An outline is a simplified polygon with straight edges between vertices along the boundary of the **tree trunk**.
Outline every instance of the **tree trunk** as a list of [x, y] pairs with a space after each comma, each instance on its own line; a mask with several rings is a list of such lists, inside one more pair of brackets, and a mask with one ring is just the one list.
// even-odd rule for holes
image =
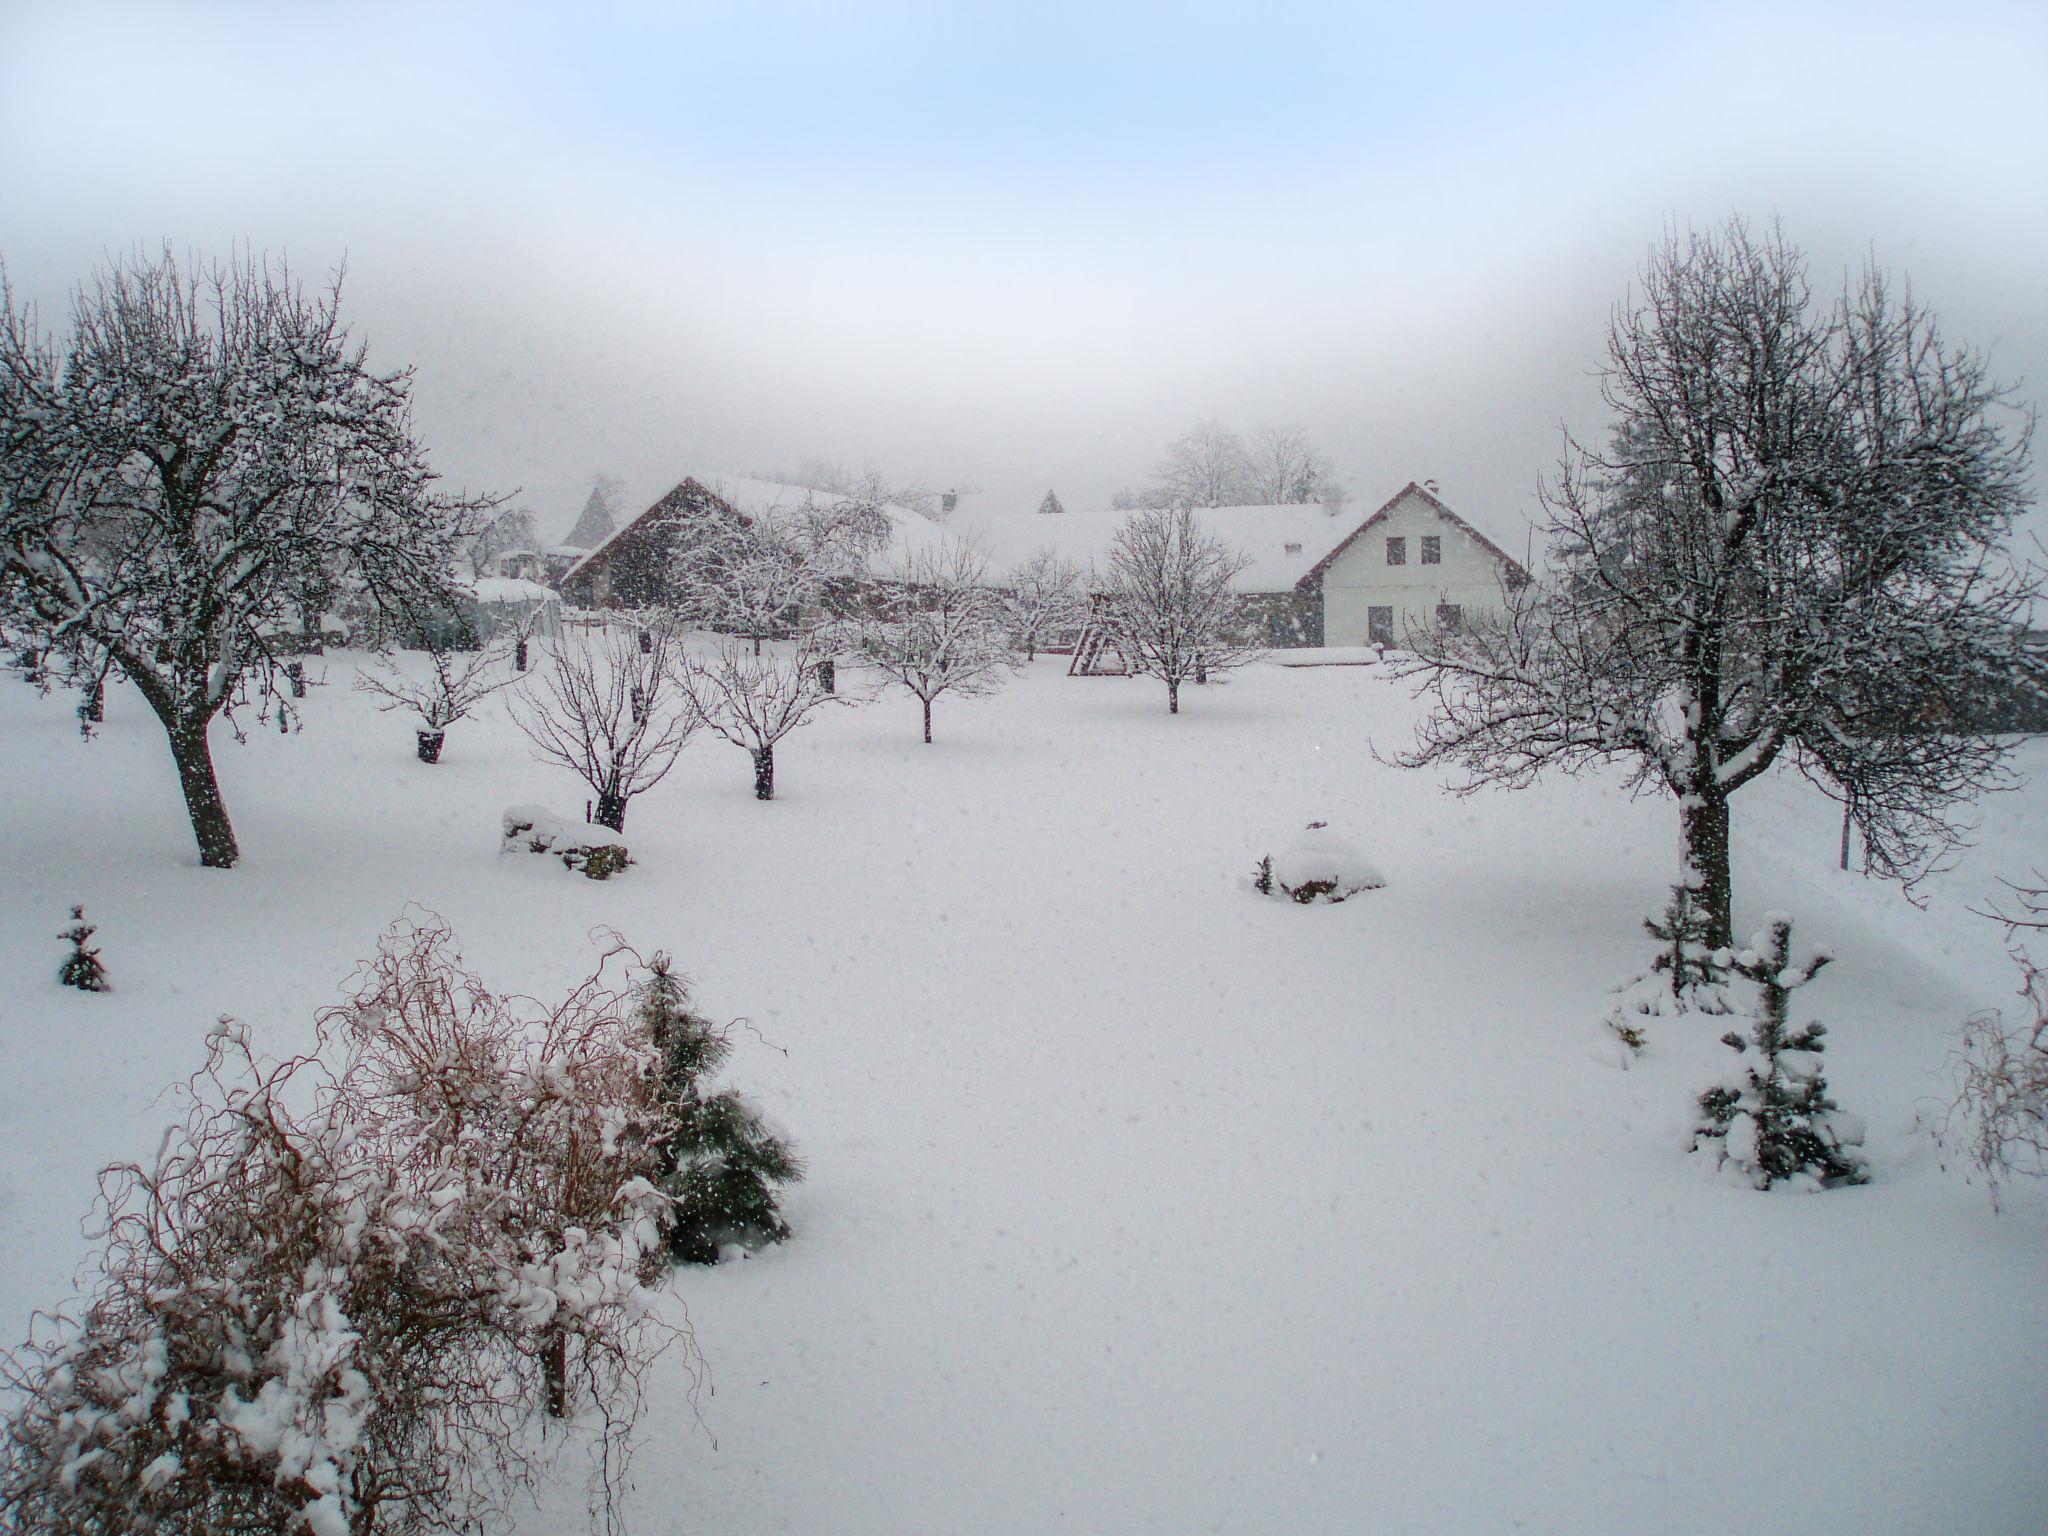
[[923, 700], [923, 739], [926, 744], [932, 744], [932, 701], [928, 698]]
[[104, 719], [104, 681], [96, 680], [87, 686], [79, 710], [81, 720], [88, 723], [102, 723]]
[[611, 789], [600, 791], [594, 818], [597, 824], [604, 826], [617, 833], [623, 834], [623, 823], [626, 811], [628, 797]]
[[1708, 925], [1707, 942], [1715, 948], [1732, 944], [1732, 887], [1729, 803], [1724, 796], [1700, 796], [1695, 794], [1681, 803], [1683, 877], [1694, 888], [1696, 904]]
[[757, 799], [765, 801], [772, 800], [774, 793], [773, 745], [752, 750], [755, 774], [755, 792]]
[[516, 642], [515, 649], [515, 667], [517, 671], [523, 673], [528, 669], [529, 653], [529, 642], [523, 638]]
[[443, 743], [444, 732], [422, 730], [417, 732], [417, 754], [420, 761], [427, 764], [437, 764]]
[[1178, 683], [1176, 679], [1168, 678], [1169, 698], [1169, 713], [1177, 715], [1178, 711]]
[[545, 1407], [549, 1416], [560, 1419], [568, 1416], [568, 1337], [566, 1332], [554, 1332], [549, 1335], [542, 1346], [540, 1355], [544, 1385]]
[[203, 868], [232, 868], [240, 859], [237, 843], [220, 793], [210, 751], [209, 718], [195, 723], [185, 719], [166, 726], [171, 748]]

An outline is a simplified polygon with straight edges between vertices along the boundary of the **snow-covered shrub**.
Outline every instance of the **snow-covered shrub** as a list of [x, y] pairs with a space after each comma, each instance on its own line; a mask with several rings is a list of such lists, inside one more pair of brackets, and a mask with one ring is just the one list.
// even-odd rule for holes
[[1986, 1180], [1994, 1208], [1999, 1204], [2002, 1186], [2015, 1174], [2034, 1177], [2048, 1176], [2048, 979], [2019, 939], [2022, 934], [2048, 931], [2048, 887], [2037, 873], [2033, 886], [2015, 886], [2021, 911], [2015, 916], [1994, 907], [1984, 914], [2007, 926], [2010, 953], [2021, 974], [2020, 996], [2029, 1018], [2010, 1026], [2001, 1011], [1988, 1010], [1965, 1020], [1958, 1057], [1958, 1092], [1934, 1132], [1945, 1150], [1960, 1145], [1965, 1158]]
[[1790, 919], [1774, 913], [1746, 949], [1717, 957], [1733, 974], [1756, 983], [1760, 995], [1751, 1035], [1730, 1031], [1722, 1039], [1740, 1058], [1739, 1069], [1700, 1096], [1701, 1119], [1693, 1145], [1717, 1169], [1762, 1190], [1784, 1181], [1806, 1189], [1867, 1182], [1868, 1174], [1859, 1147], [1865, 1137], [1860, 1119], [1843, 1113], [1828, 1095], [1820, 1064], [1825, 1027], [1816, 1021], [1792, 1030], [1786, 1020], [1791, 992], [1807, 983], [1831, 958], [1818, 951], [1797, 968], [1790, 963]]
[[571, 821], [541, 806], [528, 804], [507, 808], [501, 815], [501, 853], [522, 852], [550, 854], [560, 858], [566, 867], [600, 881], [620, 872], [633, 862], [622, 839], [595, 825]]
[[1612, 989], [1615, 1000], [1601, 1022], [1605, 1032], [1627, 1049], [1628, 1055], [1617, 1059], [1622, 1066], [1648, 1046], [1650, 1021], [1693, 1013], [1724, 1017], [1734, 1011], [1726, 989], [1728, 969], [1708, 942], [1710, 927], [1691, 886], [1676, 885], [1661, 918], [1645, 918], [1643, 928], [1660, 946], [1649, 970]]
[[786, 1140], [769, 1129], [756, 1109], [733, 1090], [709, 1092], [705, 1082], [731, 1054], [724, 1032], [691, 1009], [689, 994], [664, 953], [656, 953], [635, 1004], [635, 1018], [659, 1055], [659, 1093], [669, 1117], [657, 1147], [656, 1186], [674, 1202], [668, 1218], [668, 1252], [679, 1262], [714, 1264], [727, 1243], [751, 1247], [785, 1239], [790, 1231], [777, 1206], [776, 1186], [801, 1180], [804, 1167]]
[[1363, 891], [1384, 887], [1386, 878], [1352, 841], [1330, 830], [1327, 821], [1312, 822], [1279, 852], [1262, 857], [1255, 873], [1254, 886], [1261, 894], [1280, 895], [1299, 903], [1340, 902]]
[[61, 984], [81, 990], [98, 992], [110, 990], [110, 983], [97, 949], [88, 947], [88, 942], [96, 931], [96, 926], [85, 922], [82, 905], [73, 907], [71, 913], [74, 926], [57, 935], [73, 945], [73, 950], [60, 967], [59, 978]]
[[592, 1513], [607, 1518], [619, 1488], [645, 1370], [666, 1345], [690, 1338], [660, 1318], [642, 1284], [656, 1272], [665, 1202], [647, 1179], [663, 1118], [651, 1094], [653, 1055], [601, 966], [555, 1007], [493, 994], [463, 967], [447, 928], [427, 917], [392, 930], [342, 1006], [322, 1013], [311, 1053], [277, 1062], [257, 1056], [242, 1025], [225, 1019], [212, 1033], [184, 1115], [148, 1163], [113, 1167], [103, 1175], [101, 1275], [81, 1316], [53, 1321], [0, 1368], [12, 1402], [0, 1442], [0, 1530], [44, 1533], [154, 1532], [169, 1536], [449, 1532], [496, 1528], [547, 1467], [549, 1440], [533, 1432], [538, 1415], [592, 1407]]

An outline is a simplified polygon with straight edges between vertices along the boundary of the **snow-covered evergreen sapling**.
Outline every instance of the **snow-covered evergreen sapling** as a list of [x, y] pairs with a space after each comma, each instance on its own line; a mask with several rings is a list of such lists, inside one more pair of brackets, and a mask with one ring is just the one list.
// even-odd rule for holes
[[60, 966], [59, 980], [64, 985], [86, 991], [97, 992], [110, 990], [110, 983], [96, 948], [87, 948], [87, 942], [96, 931], [96, 925], [85, 922], [82, 905], [77, 905], [70, 910], [75, 925], [57, 936], [73, 944], [73, 952]]
[[1787, 1025], [1790, 994], [1811, 979], [1832, 957], [1818, 951], [1796, 968], [1790, 961], [1790, 919], [1775, 913], [1741, 953], [1721, 952], [1730, 971], [1759, 987], [1759, 1004], [1750, 1038], [1731, 1030], [1722, 1040], [1742, 1058], [1741, 1070], [1700, 1096], [1703, 1119], [1695, 1131], [1694, 1148], [1712, 1157], [1717, 1168], [1734, 1171], [1759, 1190], [1787, 1180], [1809, 1190], [1868, 1181], [1863, 1156], [1855, 1149], [1864, 1140], [1861, 1122], [1841, 1112], [1829, 1095], [1819, 1066], [1826, 1026], [1814, 1021], [1794, 1030]]
[[691, 1008], [688, 992], [664, 952], [650, 959], [650, 976], [641, 989], [635, 1012], [659, 1053], [659, 1092], [669, 1118], [657, 1143], [656, 1187], [671, 1200], [668, 1250], [676, 1262], [712, 1264], [728, 1242], [753, 1247], [787, 1238], [791, 1231], [777, 1208], [776, 1187], [801, 1180], [804, 1166], [787, 1142], [771, 1132], [756, 1109], [734, 1091], [707, 1092], [705, 1082], [729, 1056], [731, 1047], [723, 1032]]
[[1719, 959], [1720, 952], [1711, 943], [1712, 923], [1699, 905], [1696, 887], [1683, 882], [1674, 886], [1660, 923], [1657, 919], [1645, 918], [1644, 930], [1661, 944], [1652, 964], [1652, 973], [1663, 977], [1675, 1002], [1703, 1013], [1726, 1013], [1731, 1011], [1724, 992], [1728, 969]]

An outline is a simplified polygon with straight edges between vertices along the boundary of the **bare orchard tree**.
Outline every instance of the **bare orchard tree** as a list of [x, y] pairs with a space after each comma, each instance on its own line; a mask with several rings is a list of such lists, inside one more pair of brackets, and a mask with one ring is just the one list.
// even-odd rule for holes
[[780, 531], [758, 520], [719, 536], [695, 539], [679, 549], [671, 587], [678, 617], [691, 625], [747, 639], [758, 657], [764, 641], [793, 630], [817, 588], [817, 577]]
[[1025, 651], [1027, 660], [1033, 660], [1039, 647], [1079, 628], [1086, 618], [1089, 606], [1081, 566], [1045, 548], [1009, 574], [1005, 584], [1004, 605], [1014, 646]]
[[102, 652], [135, 687], [165, 729], [203, 865], [232, 867], [239, 852], [212, 761], [209, 728], [252, 680], [267, 709], [291, 709], [274, 682], [284, 663], [269, 637], [292, 632], [339, 579], [383, 612], [419, 609], [445, 597], [453, 546], [491, 504], [439, 495], [410, 421], [411, 373], [376, 373], [340, 318], [340, 278], [311, 296], [283, 270], [244, 262], [187, 273], [168, 255], [129, 257], [95, 276], [73, 299], [70, 333], [59, 347], [39, 334], [37, 319], [0, 284], [0, 610], [45, 647]]
[[781, 654], [750, 655], [745, 646], [724, 640], [709, 658], [679, 654], [674, 665], [676, 679], [695, 713], [717, 735], [748, 752], [753, 765], [755, 798], [766, 801], [774, 798], [774, 753], [776, 745], [825, 706], [852, 702], [828, 681], [824, 665], [833, 657], [833, 646], [822, 632], [801, 633]]
[[375, 697], [380, 711], [405, 710], [418, 717], [419, 759], [428, 764], [437, 763], [446, 727], [470, 715], [483, 701], [516, 679], [508, 664], [514, 645], [508, 638], [469, 652], [442, 648], [427, 651], [427, 674], [417, 678], [392, 659], [381, 659], [357, 675], [354, 687]]
[[583, 779], [596, 796], [595, 822], [622, 834], [629, 799], [661, 782], [696, 729], [700, 719], [677, 679], [682, 649], [679, 629], [664, 618], [652, 615], [641, 623], [566, 630], [549, 658], [511, 698], [513, 716], [541, 759], [566, 767]]
[[1595, 452], [1568, 440], [1568, 465], [1544, 496], [1556, 580], [1511, 602], [1504, 622], [1426, 637], [1405, 669], [1439, 706], [1404, 762], [1458, 764], [1470, 789], [1613, 760], [1678, 802], [1683, 872], [1719, 946], [1731, 939], [1730, 800], [1782, 759], [1849, 806], [1879, 872], [1904, 877], [1960, 835], [1956, 806], [2005, 781], [2005, 747], [1969, 726], [1975, 700], [2013, 669], [2029, 581], [2003, 547], [2025, 498], [2030, 419], [2000, 420], [2007, 399], [1976, 354], [1944, 345], [1933, 318], [1871, 271], [1830, 305], [1813, 303], [1802, 256], [1776, 232], [1757, 240], [1738, 220], [1716, 235], [1666, 238], [1644, 267], [1642, 299], [1610, 322], [1603, 392], [1616, 417], [1608, 448]]
[[1333, 486], [1334, 478], [1328, 462], [1299, 425], [1268, 426], [1253, 433], [1245, 454], [1248, 501], [1258, 505], [1299, 504], [1320, 501]]
[[533, 551], [538, 549], [539, 537], [536, 522], [532, 512], [522, 509], [511, 509], [499, 513], [463, 542], [463, 554], [473, 577], [493, 575], [493, 566], [500, 556], [517, 551]]
[[1186, 507], [1135, 512], [1124, 521], [1107, 556], [1100, 592], [1103, 615], [1112, 638], [1133, 674], [1155, 676], [1167, 684], [1170, 713], [1178, 713], [1180, 686], [1190, 679], [1205, 682], [1209, 673], [1238, 667], [1257, 656], [1258, 648], [1249, 640], [1232, 588], [1234, 577], [1250, 563], [1246, 555], [1204, 531], [1195, 514]]
[[1170, 444], [1154, 478], [1167, 504], [1201, 508], [1248, 504], [1253, 499], [1251, 467], [1242, 438], [1218, 421], [1203, 418]]
[[909, 554], [884, 576], [881, 617], [860, 626], [861, 656], [889, 682], [920, 700], [923, 708], [923, 740], [932, 743], [932, 708], [936, 699], [948, 693], [965, 698], [989, 696], [1005, 687], [1019, 665], [1007, 639], [1007, 624], [1000, 595], [986, 584], [986, 559], [969, 544], [947, 541], [935, 548]]

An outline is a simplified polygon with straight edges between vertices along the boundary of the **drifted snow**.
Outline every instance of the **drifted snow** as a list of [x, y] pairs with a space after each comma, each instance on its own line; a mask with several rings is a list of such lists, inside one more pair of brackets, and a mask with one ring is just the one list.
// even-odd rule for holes
[[1353, 840], [1321, 822], [1308, 825], [1272, 856], [1272, 872], [1277, 894], [1290, 894], [1311, 883], [1329, 882], [1334, 888], [1332, 895], [1339, 898], [1386, 885], [1385, 876]]
[[[1776, 769], [1734, 800], [1739, 934], [1782, 905], [1839, 957], [1798, 995], [1797, 1016], [1826, 1022], [1831, 1095], [1865, 1115], [1873, 1184], [1791, 1201], [1700, 1179], [1685, 1149], [1700, 1092], [1731, 1065], [1726, 1018], [1656, 1018], [1651, 1051], [1621, 1074], [1586, 1059], [1585, 1036], [1656, 947], [1641, 930], [1676, 878], [1677, 807], [1598, 774], [1461, 800], [1373, 758], [1402, 744], [1416, 704], [1372, 667], [1249, 668], [1166, 709], [1162, 687], [1036, 666], [999, 698], [959, 704], [930, 748], [893, 708], [834, 711], [781, 746], [776, 800], [757, 803], [722, 743], [693, 744], [669, 779], [631, 804], [634, 879], [590, 883], [534, 859], [499, 860], [494, 806], [583, 803], [583, 785], [533, 761], [496, 698], [465, 728], [474, 747], [428, 774], [347, 681], [353, 657], [331, 653], [301, 734], [215, 741], [245, 865], [198, 869], [161, 732], [122, 686], [94, 743], [80, 742], [70, 700], [0, 681], [0, 1343], [68, 1294], [100, 1163], [149, 1155], [216, 1017], [232, 1010], [267, 1052], [293, 1049], [407, 900], [441, 911], [490, 985], [553, 999], [593, 963], [592, 929], [674, 951], [702, 1010], [737, 1027], [730, 1074], [789, 1128], [811, 1171], [783, 1200], [797, 1236], [742, 1263], [675, 1275], [660, 1304], [695, 1327], [716, 1388], [694, 1395], [679, 1361], [656, 1373], [628, 1517], [638, 1531], [895, 1533], [1470, 1532], [1722, 1534], [1737, 1511], [1794, 1509], [1815, 1535], [2035, 1530], [2048, 1497], [2040, 1440], [2048, 1189], [2014, 1186], [2004, 1214], [1938, 1164], [1914, 1114], [1942, 1091], [1960, 1020], [2013, 999], [1997, 931], [1966, 912], [2048, 843], [2043, 789], [1987, 800], [1978, 849], [1927, 888], [1928, 912], [1835, 867], [1840, 811]], [[1249, 858], [1300, 825], [1302, 807], [1359, 830], [1396, 884], [1316, 916], [1245, 898]], [[57, 986], [64, 915], [84, 901], [124, 990], [96, 997]], [[587, 1294], [588, 1254], [512, 1280], [535, 1307]], [[583, 1528], [575, 1455], [523, 1536]], [[2048, 743], [2031, 742], [2020, 767], [2048, 774]]]

